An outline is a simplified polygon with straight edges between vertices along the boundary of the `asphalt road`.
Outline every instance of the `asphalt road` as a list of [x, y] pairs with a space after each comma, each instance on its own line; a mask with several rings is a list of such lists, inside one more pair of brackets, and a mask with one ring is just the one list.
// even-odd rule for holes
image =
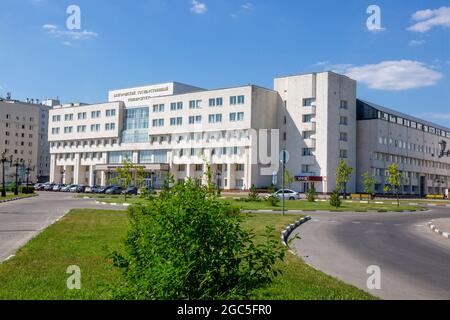
[[0, 204], [0, 263], [14, 254], [17, 250], [44, 229], [66, 214], [71, 209], [82, 208], [105, 209], [120, 209], [120, 207], [107, 206], [96, 204], [94, 199], [74, 199], [74, 194], [60, 193], [41, 193], [38, 197], [23, 199], [6, 203]]
[[[383, 299], [450, 299], [450, 241], [432, 232], [426, 224], [431, 220], [450, 216], [450, 208], [437, 208], [427, 212], [411, 213], [316, 213], [309, 214], [313, 219], [297, 229], [293, 235], [297, 235], [301, 238], [294, 241], [292, 248], [303, 260], [312, 266], [328, 274], [360, 288]], [[373, 265], [379, 266], [381, 271], [381, 290], [369, 290], [367, 286], [368, 277], [367, 268]]]

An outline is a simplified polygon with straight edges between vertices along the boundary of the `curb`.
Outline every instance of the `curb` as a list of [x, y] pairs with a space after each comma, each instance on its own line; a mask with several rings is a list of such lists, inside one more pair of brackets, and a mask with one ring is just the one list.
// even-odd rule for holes
[[450, 233], [446, 232], [443, 232], [438, 229], [432, 222], [429, 222], [428, 225], [431, 230], [447, 239], [450, 239]]
[[119, 206], [121, 206], [128, 207], [132, 205], [128, 203], [120, 203], [122, 204], [116, 203], [109, 203], [97, 201], [94, 203], [104, 205]]
[[26, 197], [21, 197], [13, 198], [5, 200], [0, 200], [0, 204], [3, 203], [4, 203], [20, 200], [32, 198], [39, 196], [38, 195], [37, 193], [36, 195], [34, 195]]
[[288, 226], [286, 228], [282, 233], [281, 236], [282, 244], [289, 248], [288, 241], [289, 238], [293, 231], [301, 225], [311, 220], [312, 218], [309, 216], [307, 216]]

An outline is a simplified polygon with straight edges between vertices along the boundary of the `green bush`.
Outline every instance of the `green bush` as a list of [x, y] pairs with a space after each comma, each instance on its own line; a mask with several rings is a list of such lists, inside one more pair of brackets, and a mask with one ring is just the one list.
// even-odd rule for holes
[[267, 201], [269, 202], [271, 206], [276, 207], [280, 201], [280, 200], [277, 196], [272, 193], [273, 194], [271, 194], [267, 197]]
[[261, 200], [260, 196], [259, 195], [255, 185], [252, 185], [250, 189], [250, 192], [248, 196], [248, 200], [251, 202], [260, 202]]
[[274, 266], [275, 262], [284, 258], [284, 250], [276, 237], [270, 236], [274, 232], [268, 228], [266, 239], [260, 244], [255, 243], [254, 233], [242, 230], [239, 210], [219, 200], [208, 192], [205, 187], [197, 186], [190, 179], [185, 183], [177, 184], [173, 189], [162, 192], [160, 196], [150, 201], [145, 205], [133, 206], [129, 208], [130, 229], [125, 240], [125, 253], [114, 252], [110, 256], [114, 265], [122, 270], [124, 277], [123, 283], [115, 284], [111, 294], [117, 299], [195, 300], [214, 299], [235, 299], [248, 298], [253, 290], [268, 285], [279, 272]]
[[314, 185], [312, 185], [308, 190], [307, 194], [307, 198], [309, 202], [315, 202], [317, 193]]
[[340, 195], [338, 190], [334, 190], [330, 197], [330, 205], [336, 208], [337, 208], [341, 207], [342, 201], [341, 203]]
[[19, 188], [19, 193], [26, 194], [34, 194], [35, 192], [35, 191], [34, 187], [28, 187], [22, 186], [20, 187]]

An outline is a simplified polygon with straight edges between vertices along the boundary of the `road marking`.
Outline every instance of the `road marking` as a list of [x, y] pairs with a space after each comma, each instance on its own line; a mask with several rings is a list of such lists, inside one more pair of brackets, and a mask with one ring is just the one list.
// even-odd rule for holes
[[420, 225], [415, 225], [415, 227], [425, 227], [425, 225], [419, 224]]
[[377, 222], [373, 224], [377, 225], [383, 225], [383, 223], [379, 222]]
[[359, 224], [362, 222], [356, 221], [352, 221], [352, 224]]

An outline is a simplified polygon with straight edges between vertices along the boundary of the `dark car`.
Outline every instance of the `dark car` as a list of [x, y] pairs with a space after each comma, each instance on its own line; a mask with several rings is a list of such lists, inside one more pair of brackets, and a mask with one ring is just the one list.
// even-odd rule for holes
[[108, 192], [108, 190], [114, 186], [106, 186], [104, 187], [100, 187], [96, 190], [97, 192], [95, 193], [100, 194], [105, 194], [107, 190]]
[[86, 186], [80, 185], [76, 187], [74, 192], [79, 193], [84, 193], [86, 189]]
[[68, 185], [60, 189], [61, 192], [70, 192], [70, 191], [73, 187], [77, 187], [75, 186], [77, 185], [72, 184]]
[[123, 188], [118, 186], [114, 186], [112, 187], [107, 190], [106, 190], [105, 194], [115, 195], [119, 195], [122, 194]]
[[138, 188], [137, 188], [133, 186], [131, 188], [130, 186], [127, 190], [123, 190], [122, 193], [122, 194], [133, 195], [137, 195], [138, 193]]

